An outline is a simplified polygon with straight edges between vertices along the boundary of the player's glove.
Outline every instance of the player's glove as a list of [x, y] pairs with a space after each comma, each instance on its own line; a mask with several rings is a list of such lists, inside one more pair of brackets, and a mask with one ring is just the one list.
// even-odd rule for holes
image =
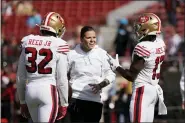
[[20, 105], [21, 107], [21, 113], [24, 118], [30, 118], [30, 116], [28, 108], [26, 104], [22, 104]]
[[58, 112], [56, 120], [60, 120], [60, 119], [64, 118], [67, 112], [67, 107], [60, 106], [58, 109]]
[[108, 61], [110, 65], [112, 70], [115, 71], [118, 66], [119, 68], [120, 64], [119, 63], [118, 54], [116, 54], [116, 59], [112, 58], [110, 55], [106, 55], [109, 57]]

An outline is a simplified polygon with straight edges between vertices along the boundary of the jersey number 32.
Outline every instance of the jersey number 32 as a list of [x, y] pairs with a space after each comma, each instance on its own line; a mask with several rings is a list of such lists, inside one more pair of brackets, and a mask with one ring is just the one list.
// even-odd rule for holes
[[52, 69], [51, 67], [47, 67], [45, 68], [46, 65], [52, 60], [53, 56], [53, 54], [51, 50], [50, 49], [46, 49], [44, 48], [40, 49], [38, 54], [41, 56], [45, 56], [44, 59], [42, 59], [40, 63], [37, 64], [36, 62], [37, 56], [37, 52], [36, 48], [31, 47], [27, 47], [25, 50], [25, 54], [30, 54], [30, 53], [32, 54], [31, 57], [28, 57], [28, 62], [31, 63], [31, 66], [26, 65], [26, 70], [31, 73], [35, 73], [38, 69], [38, 73], [41, 74], [50, 74], [52, 73]]

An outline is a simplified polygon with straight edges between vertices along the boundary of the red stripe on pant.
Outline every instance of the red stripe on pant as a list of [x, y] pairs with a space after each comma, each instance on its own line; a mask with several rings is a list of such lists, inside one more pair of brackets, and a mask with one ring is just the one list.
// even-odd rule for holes
[[[57, 91], [55, 86], [53, 85], [51, 85], [51, 89], [52, 103], [52, 109], [49, 120], [49, 123], [54, 123], [56, 118], [57, 110], [57, 104], [58, 106], [57, 101], [58, 103], [57, 98]], [[48, 94], [48, 96], [49, 96], [49, 95]]]
[[144, 90], [144, 86], [143, 86], [141, 87], [140, 87], [136, 89], [136, 93], [134, 101], [134, 118], [133, 122], [135, 122], [140, 123], [141, 121], [141, 112], [142, 108], [141, 110], [142, 102], [143, 94]]

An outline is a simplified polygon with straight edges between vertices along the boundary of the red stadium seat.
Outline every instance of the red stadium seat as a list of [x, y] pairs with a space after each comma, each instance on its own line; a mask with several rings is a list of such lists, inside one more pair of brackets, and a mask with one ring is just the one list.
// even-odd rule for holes
[[[96, 23], [96, 24], [104, 22], [104, 18], [107, 13], [112, 10], [116, 8], [125, 4], [131, 0], [125, 1], [57, 1], [53, 0], [55, 1], [32, 1], [33, 6], [37, 9], [39, 13], [43, 16], [47, 13], [51, 11], [55, 11], [61, 14], [64, 19], [66, 23], [67, 30], [71, 30], [72, 29], [76, 27], [74, 26], [81, 24], [85, 24], [89, 22]], [[6, 27], [3, 27], [3, 31], [5, 34], [10, 36], [12, 34], [11, 33], [17, 36], [18, 37], [23, 38], [21, 37], [28, 34], [28, 29], [26, 25], [26, 17], [20, 17], [22, 16], [16, 17], [18, 16], [12, 16], [11, 20], [8, 20], [6, 25], [3, 25]], [[9, 29], [12, 29], [12, 33], [8, 32]]]

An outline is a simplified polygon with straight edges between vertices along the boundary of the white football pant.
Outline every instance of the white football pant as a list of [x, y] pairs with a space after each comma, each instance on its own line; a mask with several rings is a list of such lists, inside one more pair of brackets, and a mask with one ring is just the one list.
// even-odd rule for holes
[[156, 90], [155, 86], [148, 84], [143, 86], [142, 86], [138, 88], [133, 89], [133, 92], [130, 105], [130, 121], [133, 122], [138, 122], [136, 123], [145, 122], [153, 122], [154, 116], [154, 111], [155, 105], [158, 99], [157, 91]]
[[53, 85], [45, 84], [39, 85], [39, 84], [35, 82], [36, 83], [29, 83], [26, 87], [26, 101], [31, 117], [34, 123], [35, 122], [41, 122], [54, 123], [57, 115], [58, 109], [58, 95], [56, 87]]

